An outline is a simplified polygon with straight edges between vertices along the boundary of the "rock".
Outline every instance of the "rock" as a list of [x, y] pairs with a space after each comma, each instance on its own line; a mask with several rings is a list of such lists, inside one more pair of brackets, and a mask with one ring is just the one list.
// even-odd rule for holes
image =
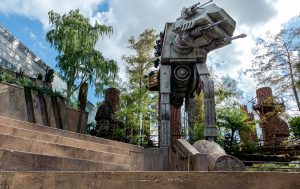
[[218, 144], [214, 142], [212, 142], [205, 140], [199, 140], [193, 144], [193, 147], [197, 149], [200, 153], [207, 154], [207, 158], [209, 163], [209, 171], [246, 171], [246, 167], [243, 163], [242, 161], [235, 157], [230, 155], [227, 155], [223, 148]]

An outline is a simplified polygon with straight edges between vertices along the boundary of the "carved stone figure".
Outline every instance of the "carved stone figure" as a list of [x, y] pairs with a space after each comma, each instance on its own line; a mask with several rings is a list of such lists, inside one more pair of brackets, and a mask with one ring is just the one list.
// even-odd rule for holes
[[169, 147], [171, 144], [170, 132], [171, 130], [170, 126], [171, 106], [180, 107], [185, 99], [189, 125], [192, 127], [195, 121], [195, 92], [204, 91], [205, 129], [205, 139], [212, 141], [216, 139], [217, 134], [215, 126], [215, 112], [214, 85], [206, 64], [207, 54], [211, 51], [229, 44], [235, 39], [245, 37], [245, 34], [243, 34], [232, 38], [236, 23], [225, 11], [210, 1], [202, 5], [199, 3], [187, 8], [184, 7], [181, 12], [181, 16], [173, 23], [166, 23], [164, 32], [160, 35], [161, 39], [157, 41], [157, 45], [155, 46], [157, 59], [155, 62], [156, 67], [160, 61], [159, 76], [160, 108], [160, 143], [161, 147]]
[[256, 90], [257, 98], [257, 104], [253, 106], [253, 109], [257, 112], [260, 117], [260, 125], [262, 129], [263, 143], [263, 145], [268, 147], [273, 146], [280, 146], [284, 140], [286, 140], [290, 133], [289, 132], [289, 128], [287, 122], [280, 117], [280, 113], [284, 112], [285, 111], [285, 107], [283, 102], [281, 102], [273, 96], [272, 89], [269, 87], [263, 87]]
[[125, 125], [121, 122], [115, 119], [115, 114], [117, 110], [119, 103], [120, 90], [113, 88], [107, 88], [105, 92], [105, 98], [104, 102], [100, 105], [97, 111], [95, 119], [97, 123], [96, 126], [96, 136], [105, 138], [118, 140], [122, 140], [122, 136], [114, 136], [114, 130], [119, 129], [123, 129]]

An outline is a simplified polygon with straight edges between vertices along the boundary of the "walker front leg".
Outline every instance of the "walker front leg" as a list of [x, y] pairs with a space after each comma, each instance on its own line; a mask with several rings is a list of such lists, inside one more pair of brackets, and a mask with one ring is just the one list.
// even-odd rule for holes
[[160, 139], [160, 147], [170, 147], [171, 143], [170, 124], [170, 103], [171, 83], [171, 66], [169, 65], [161, 65], [160, 68], [160, 111], [161, 129], [160, 134], [161, 132]]

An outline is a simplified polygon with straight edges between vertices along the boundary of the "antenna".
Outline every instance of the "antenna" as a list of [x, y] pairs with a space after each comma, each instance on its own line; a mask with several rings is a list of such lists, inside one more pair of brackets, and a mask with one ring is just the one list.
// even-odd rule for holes
[[198, 9], [214, 1], [212, 0], [211, 0], [207, 2], [198, 7]]

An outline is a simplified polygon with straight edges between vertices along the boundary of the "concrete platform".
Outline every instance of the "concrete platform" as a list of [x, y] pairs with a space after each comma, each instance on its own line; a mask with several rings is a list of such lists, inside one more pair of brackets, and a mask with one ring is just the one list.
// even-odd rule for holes
[[11, 189], [97, 189], [177, 189], [257, 189], [300, 189], [300, 173], [252, 172], [0, 172], [0, 188]]
[[[128, 171], [129, 169], [128, 165], [124, 165], [107, 163], [97, 161], [84, 160], [80, 159], [51, 156], [47, 155], [30, 153], [26, 152], [11, 150], [0, 149], [0, 171]], [[2, 189], [1, 184], [0, 180], [0, 188]]]

